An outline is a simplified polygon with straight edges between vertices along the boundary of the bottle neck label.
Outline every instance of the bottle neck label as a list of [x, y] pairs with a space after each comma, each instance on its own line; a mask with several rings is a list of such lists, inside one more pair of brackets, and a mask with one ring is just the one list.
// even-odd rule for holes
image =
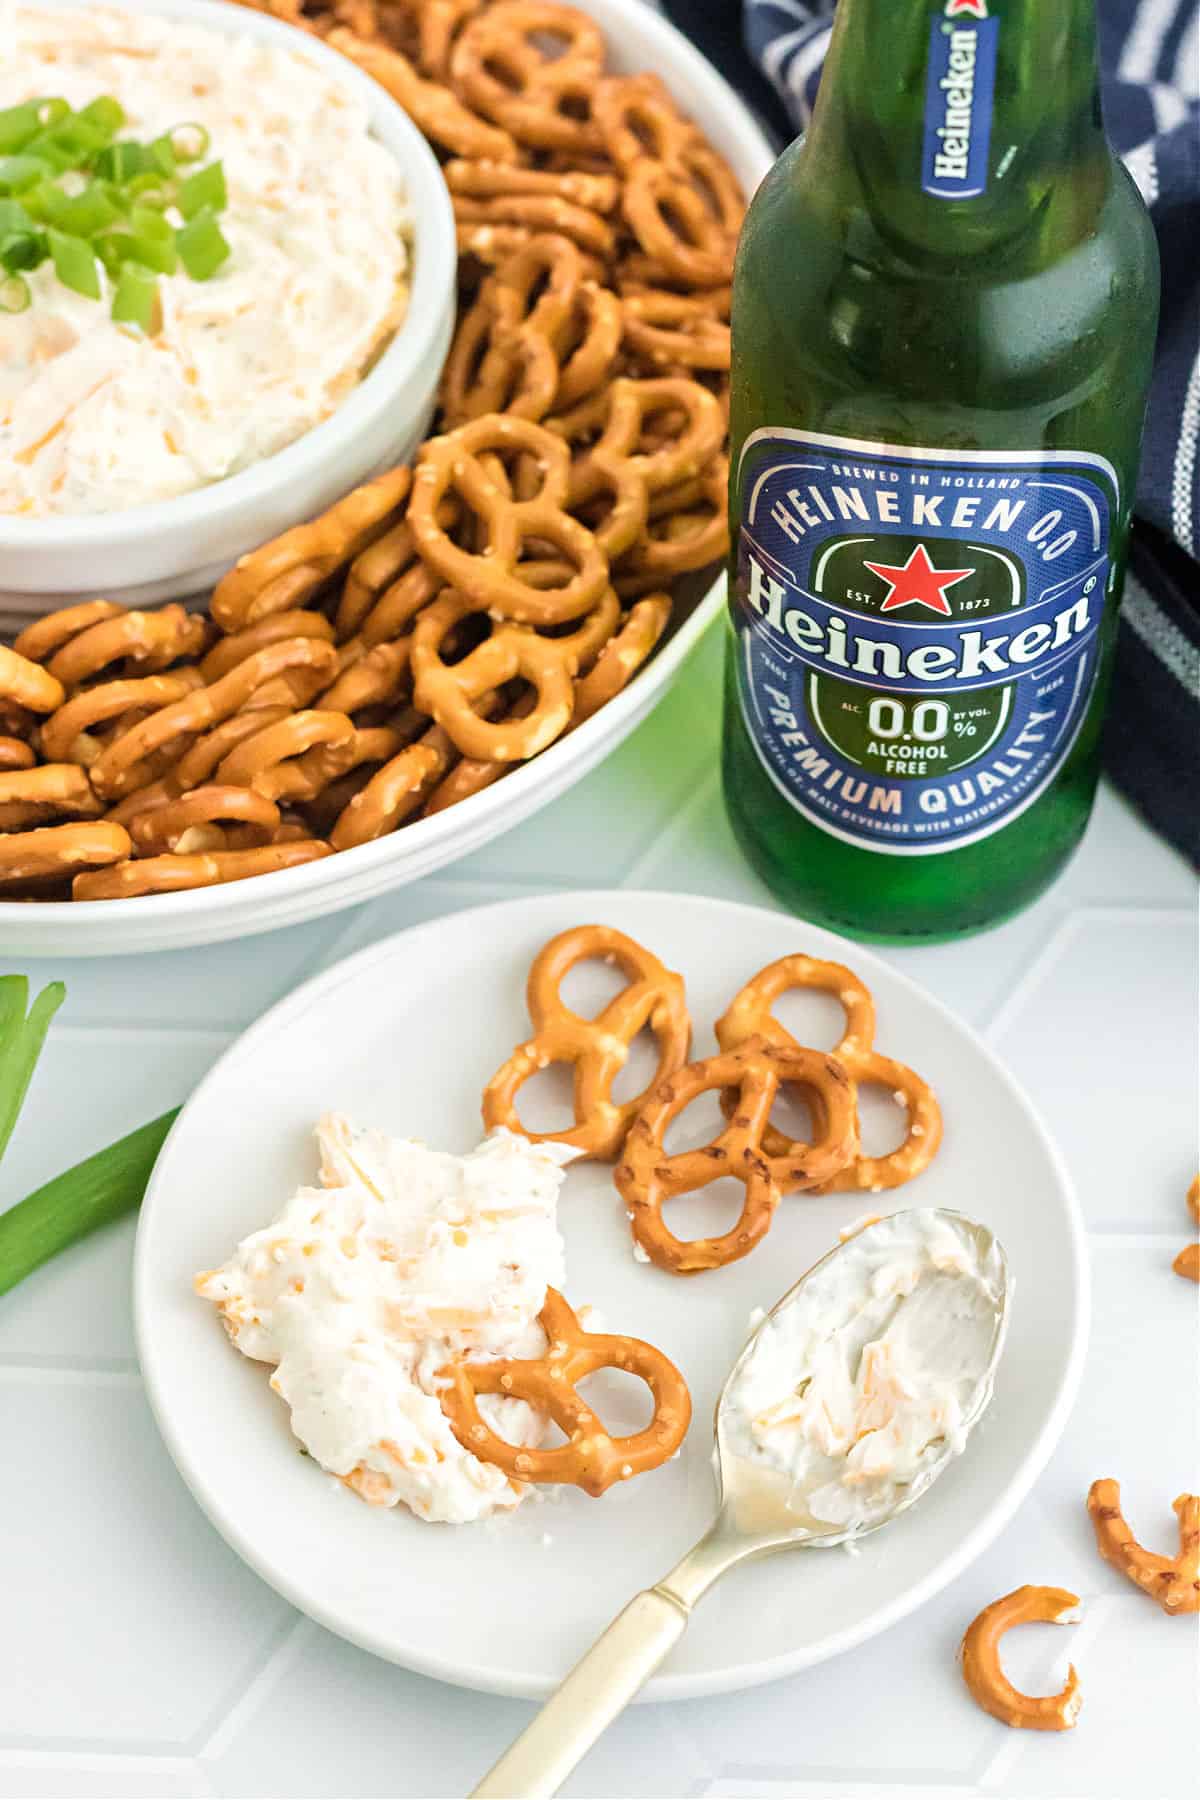
[[1097, 669], [1101, 618], [1110, 584], [1109, 533], [1118, 480], [1103, 458], [1065, 452], [988, 453], [894, 447], [768, 427], [747, 439], [739, 466], [740, 528], [734, 609], [738, 690], [747, 731], [773, 783], [800, 813], [844, 841], [892, 855], [928, 855], [964, 847], [998, 831], [1037, 800], [1057, 774], [1083, 722]]
[[958, 200], [982, 196], [987, 186], [997, 52], [1000, 20], [988, 15], [988, 0], [947, 0], [942, 13], [931, 20], [925, 106], [922, 188], [933, 197]]

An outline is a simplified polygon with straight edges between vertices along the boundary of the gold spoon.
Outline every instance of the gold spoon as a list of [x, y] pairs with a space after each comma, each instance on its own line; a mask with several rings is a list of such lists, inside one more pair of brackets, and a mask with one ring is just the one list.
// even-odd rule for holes
[[[1005, 1335], [1011, 1287], [1003, 1250], [988, 1229], [949, 1209], [893, 1214], [861, 1230], [818, 1262], [789, 1290], [752, 1333], [728, 1376], [716, 1408], [714, 1465], [719, 1507], [710, 1529], [663, 1580], [635, 1597], [576, 1665], [552, 1697], [474, 1790], [471, 1800], [548, 1800], [591, 1746], [660, 1665], [683, 1634], [695, 1604], [729, 1569], [748, 1559], [790, 1548], [825, 1549], [876, 1530], [912, 1506], [946, 1467], [988, 1405]], [[867, 1507], [850, 1525], [832, 1526], [809, 1510], [817, 1486], [828, 1481], [828, 1470], [819, 1471], [804, 1485], [745, 1450], [731, 1398], [763, 1332], [787, 1314], [786, 1329], [804, 1329], [804, 1315], [793, 1311], [827, 1298], [831, 1266], [850, 1255], [865, 1260], [885, 1251], [887, 1238], [919, 1223], [922, 1230], [945, 1227], [966, 1251], [967, 1268], [927, 1269], [909, 1292], [898, 1296], [889, 1330], [903, 1308], [931, 1334], [933, 1354], [956, 1352], [962, 1365], [954, 1373], [965, 1389], [961, 1419], [953, 1437], [934, 1442], [916, 1477]], [[988, 1278], [982, 1282], [970, 1271], [970, 1260]]]

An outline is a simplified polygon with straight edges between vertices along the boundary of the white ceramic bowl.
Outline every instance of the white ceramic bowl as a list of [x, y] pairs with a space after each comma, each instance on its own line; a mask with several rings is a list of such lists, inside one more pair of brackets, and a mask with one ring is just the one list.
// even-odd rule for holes
[[[276, 454], [229, 478], [186, 495], [99, 516], [23, 520], [0, 516], [0, 624], [14, 627], [53, 607], [103, 592], [139, 604], [200, 592], [214, 582], [240, 555], [321, 510], [368, 476], [410, 455], [425, 432], [454, 322], [456, 259], [453, 211], [436, 159], [420, 132], [388, 94], [345, 59], [307, 35], [266, 15], [213, 0], [104, 0], [104, 5], [157, 15], [306, 52], [366, 103], [373, 133], [403, 168], [413, 225], [412, 288], [406, 321], [373, 369], [329, 418]], [[41, 5], [89, 9], [89, 0], [36, 0]]]
[[[681, 600], [672, 634], [626, 689], [583, 726], [488, 789], [446, 811], [403, 828], [385, 839], [305, 865], [225, 886], [143, 898], [91, 904], [0, 902], [0, 949], [12, 955], [92, 956], [126, 954], [215, 942], [298, 923], [368, 899], [426, 875], [475, 850], [515, 826], [575, 783], [623, 740], [657, 703], [723, 604], [724, 582], [720, 579], [704, 594]], [[681, 106], [697, 120], [734, 169], [749, 197], [771, 164], [774, 154], [757, 124], [732, 89], [684, 37], [640, 0], [573, 0], [600, 23], [608, 40], [611, 67], [618, 72], [659, 71]]]

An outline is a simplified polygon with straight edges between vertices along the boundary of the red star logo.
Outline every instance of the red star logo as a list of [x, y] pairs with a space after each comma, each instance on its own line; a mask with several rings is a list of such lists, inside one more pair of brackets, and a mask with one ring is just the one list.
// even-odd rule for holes
[[987, 18], [987, 0], [947, 0], [944, 16], [951, 17], [964, 14], [981, 19]]
[[947, 618], [953, 615], [943, 590], [977, 572], [973, 569], [937, 569], [930, 561], [924, 546], [919, 544], [913, 551], [903, 568], [866, 561], [865, 566], [889, 584], [890, 590], [880, 609], [882, 614], [918, 603]]

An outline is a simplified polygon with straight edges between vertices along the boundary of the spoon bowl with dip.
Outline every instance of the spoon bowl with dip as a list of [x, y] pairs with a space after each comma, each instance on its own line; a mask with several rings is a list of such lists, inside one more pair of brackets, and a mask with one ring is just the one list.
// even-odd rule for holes
[[729, 1569], [746, 1560], [786, 1549], [825, 1549], [849, 1543], [889, 1522], [917, 1502], [958, 1453], [989, 1403], [1006, 1332], [1011, 1285], [1002, 1248], [988, 1229], [949, 1209], [917, 1209], [894, 1214], [864, 1226], [814, 1265], [756, 1326], [725, 1381], [716, 1409], [714, 1462], [719, 1506], [709, 1530], [665, 1578], [633, 1599], [574, 1668], [532, 1722], [475, 1789], [471, 1800], [542, 1800], [554, 1794], [596, 1739], [647, 1681], [682, 1636], [695, 1604]]

